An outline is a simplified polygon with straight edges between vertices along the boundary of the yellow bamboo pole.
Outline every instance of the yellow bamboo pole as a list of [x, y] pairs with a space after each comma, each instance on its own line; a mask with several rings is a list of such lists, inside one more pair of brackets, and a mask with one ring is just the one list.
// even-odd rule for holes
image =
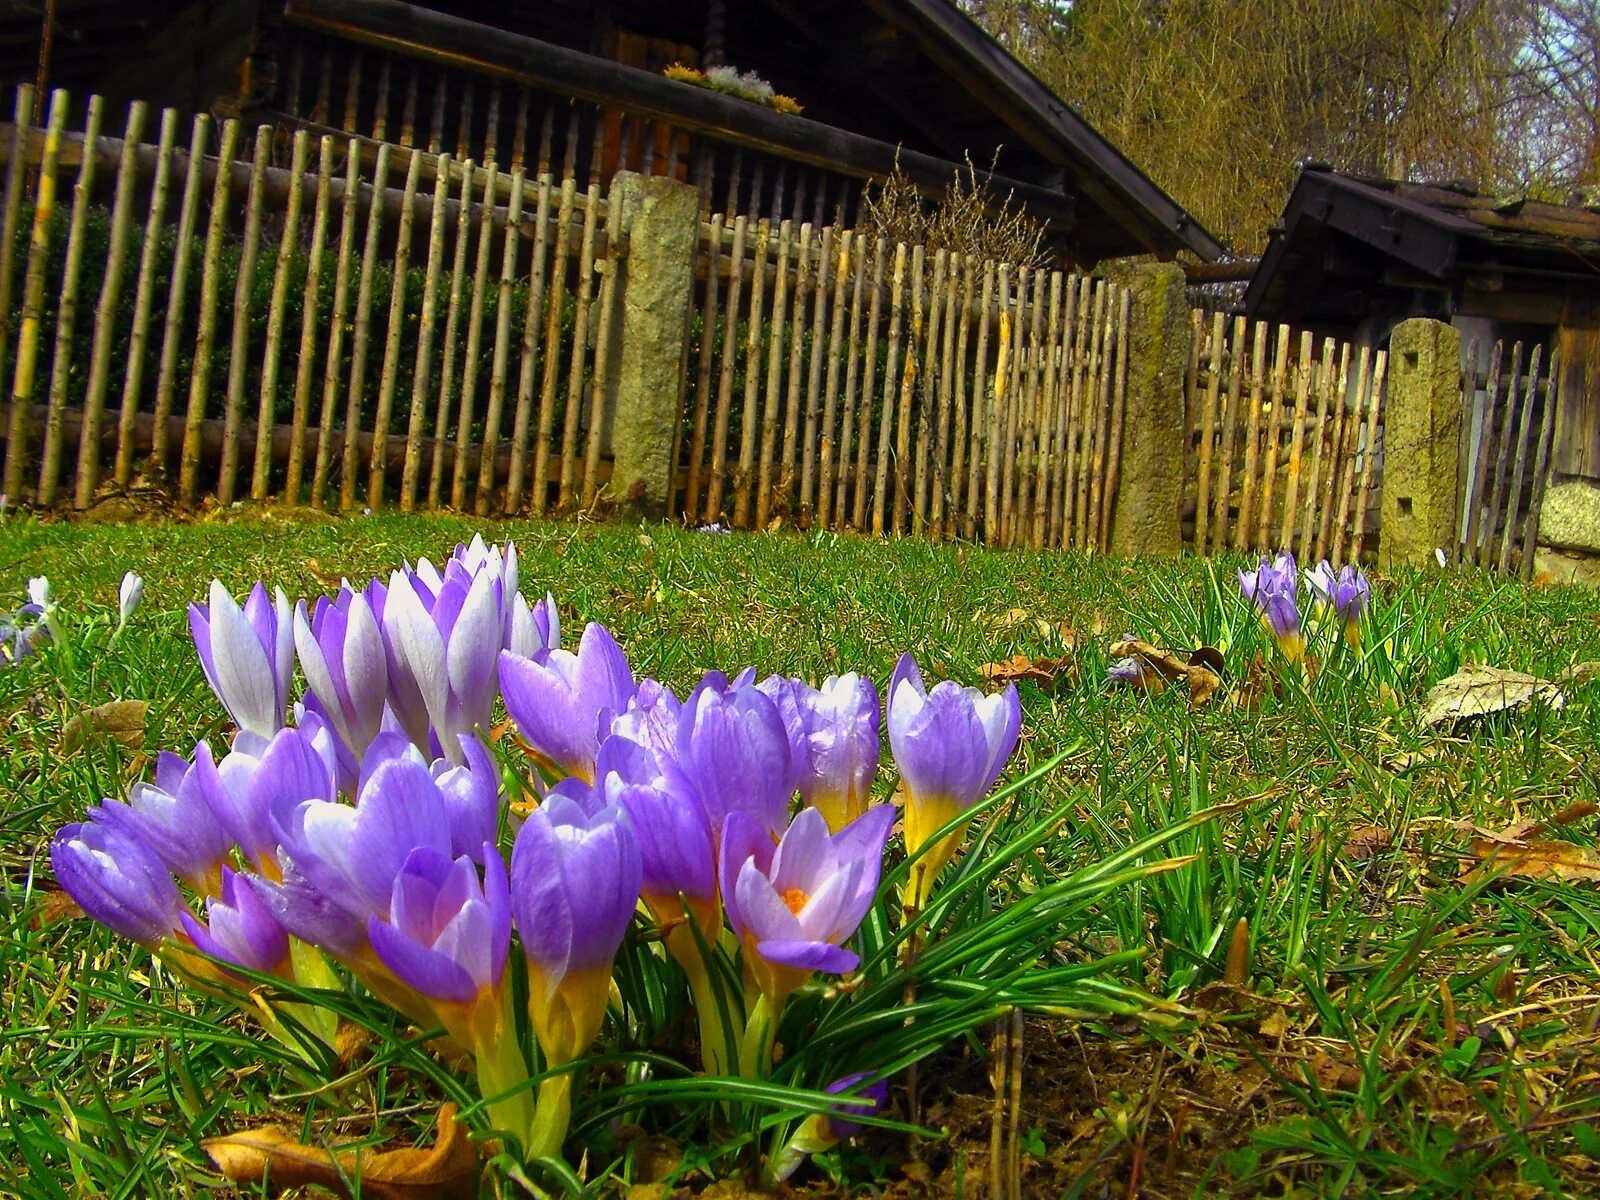
[[377, 152], [361, 267], [357, 290], [351, 349], [351, 371], [346, 402], [340, 488], [340, 509], [347, 511], [354, 507], [359, 466], [359, 437], [361, 429], [361, 411], [365, 397], [368, 350], [371, 334], [371, 310], [382, 228], [383, 198], [387, 186], [391, 144], [381, 143]]
[[317, 189], [315, 197], [311, 248], [301, 309], [301, 328], [291, 415], [291, 439], [285, 481], [284, 502], [291, 507], [300, 503], [311, 392], [314, 375], [319, 321], [323, 259], [326, 252], [331, 204], [334, 138], [324, 134], [320, 139]]
[[492, 359], [489, 395], [481, 443], [474, 511], [479, 516], [488, 516], [496, 477], [496, 455], [508, 381], [512, 334], [512, 300], [517, 274], [519, 235], [526, 183], [524, 173], [518, 169], [512, 176], [508, 215], [502, 242], [502, 262], [497, 294], [496, 331]]
[[225, 397], [224, 431], [217, 497], [220, 504], [231, 504], [234, 498], [242, 438], [244, 394], [248, 372], [248, 352], [256, 268], [259, 258], [262, 218], [262, 196], [271, 150], [272, 126], [258, 126], [246, 203], [245, 232], [234, 289], [234, 306]]
[[333, 427], [339, 406], [339, 387], [343, 372], [343, 344], [348, 310], [350, 277], [355, 250], [360, 171], [360, 144], [353, 139], [347, 144], [347, 174], [330, 322], [317, 445], [313, 469], [310, 503], [315, 510], [323, 508], [327, 500], [328, 479], [331, 472]]
[[290, 270], [295, 252], [298, 248], [298, 232], [302, 206], [302, 184], [309, 148], [309, 133], [303, 129], [296, 131], [292, 140], [290, 187], [282, 229], [279, 236], [272, 291], [270, 296], [267, 334], [259, 401], [251, 489], [252, 499], [261, 500], [268, 496], [277, 389], [281, 363], [282, 345]]
[[[530, 291], [523, 327], [517, 404], [514, 419], [504, 513], [509, 516], [518, 513], [522, 506], [536, 371], [539, 355], [539, 333], [547, 284], [548, 231], [552, 188], [550, 175], [546, 172], [538, 177], [535, 223], [535, 237], [530, 274]], [[528, 96], [524, 89], [520, 97], [514, 158], [519, 168], [523, 152]]]

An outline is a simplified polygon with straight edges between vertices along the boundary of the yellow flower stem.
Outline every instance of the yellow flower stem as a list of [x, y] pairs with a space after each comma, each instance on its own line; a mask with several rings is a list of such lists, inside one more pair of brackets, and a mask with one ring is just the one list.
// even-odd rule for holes
[[782, 1000], [772, 1005], [763, 994], [756, 1001], [749, 1014], [741, 1043], [740, 1056], [741, 1077], [749, 1079], [764, 1079], [771, 1073], [773, 1050], [778, 1019], [781, 1015]]
[[478, 1047], [476, 1057], [479, 1091], [486, 1101], [486, 1109], [494, 1128], [513, 1135], [523, 1142], [532, 1143], [536, 1123], [532, 1091], [527, 1087], [528, 1075], [525, 1060], [513, 1032], [508, 1030], [491, 1042]]
[[529, 1160], [543, 1157], [559, 1157], [571, 1119], [572, 1071], [563, 1071], [548, 1078], [540, 1085], [526, 1148], [526, 1156]]
[[727, 1009], [729, 1001], [713, 980], [694, 929], [686, 921], [671, 929], [665, 939], [668, 951], [684, 971], [688, 982], [699, 1028], [702, 1060], [706, 1074], [724, 1076], [738, 1073], [738, 1045], [730, 1023], [738, 1015]]
[[[289, 940], [291, 962], [296, 982], [303, 987], [330, 990], [343, 990], [343, 986], [324, 953], [316, 947], [292, 936]], [[331, 1010], [310, 1004], [295, 1004], [285, 1006], [303, 1024], [310, 1029], [331, 1049], [337, 1044], [338, 1015]]]

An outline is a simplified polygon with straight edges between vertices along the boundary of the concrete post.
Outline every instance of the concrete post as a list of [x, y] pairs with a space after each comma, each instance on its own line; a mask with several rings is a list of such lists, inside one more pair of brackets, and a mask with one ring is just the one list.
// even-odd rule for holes
[[613, 179], [609, 195], [608, 231], [626, 240], [627, 252], [610, 260], [616, 299], [606, 379], [606, 399], [613, 467], [606, 498], [625, 512], [653, 519], [665, 518], [670, 508], [683, 400], [682, 364], [693, 299], [693, 269], [699, 226], [699, 196], [696, 189], [671, 179], [620, 171]]
[[1184, 384], [1192, 334], [1182, 268], [1170, 263], [1112, 264], [1110, 279], [1131, 292], [1131, 322], [1118, 486], [1113, 501], [1108, 550], [1117, 556], [1176, 556], [1181, 550], [1180, 512], [1183, 492], [1184, 444], [1187, 431]]
[[1458, 476], [1463, 454], [1461, 443], [1460, 331], [1436, 320], [1418, 318], [1401, 322], [1391, 334], [1388, 387], [1384, 411], [1384, 450], [1378, 561], [1384, 570], [1403, 565], [1422, 565], [1432, 560], [1437, 547], [1454, 551], [1459, 511]]

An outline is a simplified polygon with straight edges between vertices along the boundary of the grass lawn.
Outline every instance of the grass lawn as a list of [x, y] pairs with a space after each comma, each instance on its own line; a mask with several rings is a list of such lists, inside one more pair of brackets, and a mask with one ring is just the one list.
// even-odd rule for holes
[[[1317, 677], [1237, 705], [1225, 696], [1191, 712], [1180, 690], [1157, 695], [1101, 687], [1108, 645], [1126, 631], [1167, 647], [1220, 646], [1235, 688], [1270, 641], [1239, 598], [1232, 560], [1147, 563], [818, 535], [716, 536], [666, 529], [418, 518], [305, 519], [120, 526], [0, 524], [0, 608], [20, 604], [28, 576], [48, 575], [73, 635], [0, 677], [0, 1194], [198, 1196], [217, 1185], [200, 1140], [275, 1121], [311, 1142], [425, 1140], [440, 1099], [453, 1097], [450, 1066], [402, 1031], [365, 1040], [323, 1077], [294, 1062], [224, 1003], [182, 989], [142, 951], [70, 912], [56, 897], [45, 848], [54, 829], [149, 772], [145, 751], [69, 735], [74, 716], [113, 699], [149, 700], [144, 746], [182, 751], [227, 729], [190, 644], [184, 608], [217, 576], [237, 595], [259, 578], [309, 598], [426, 555], [437, 561], [473, 533], [517, 540], [525, 594], [554, 593], [570, 640], [586, 619], [608, 624], [636, 669], [684, 693], [711, 667], [820, 677], [856, 668], [882, 683], [908, 647], [929, 677], [987, 686], [979, 667], [1017, 655], [1069, 661], [1053, 690], [1022, 682], [1023, 740], [1006, 780], [1065, 757], [994, 810], [956, 868], [969, 872], [1020, 830], [1045, 829], [980, 888], [986, 911], [1025, 899], [1201, 809], [1226, 807], [1147, 857], [1170, 869], [1136, 871], [1040, 935], [1036, 980], [996, 994], [1023, 1008], [1020, 1088], [995, 1096], [990, 1056], [1005, 1016], [953, 1040], [920, 1068], [918, 1121], [940, 1136], [912, 1147], [903, 1133], [873, 1129], [794, 1176], [799, 1194], [990, 1195], [991, 1137], [1015, 1127], [1022, 1195], [1584, 1195], [1600, 1191], [1599, 980], [1594, 811], [1600, 707], [1581, 687], [1563, 711], [1538, 705], [1445, 733], [1418, 727], [1423, 693], [1463, 663], [1482, 662], [1548, 676], [1600, 655], [1600, 606], [1591, 595], [1466, 572], [1377, 577], [1365, 658], [1322, 638]], [[577, 1123], [567, 1156], [596, 1194], [663, 1197], [721, 1170], [712, 1103], [638, 1091], [623, 1117]], [[1562, 815], [1542, 836], [1575, 844], [1573, 878], [1491, 877], [1475, 869], [1474, 838]], [[144, 576], [146, 603], [114, 645], [108, 635], [124, 570]], [[629, 1192], [665, 1161], [681, 1167], [668, 1183]], [[1101, 961], [1091, 979], [1065, 968]], [[902, 1075], [892, 1115], [906, 1116]]]

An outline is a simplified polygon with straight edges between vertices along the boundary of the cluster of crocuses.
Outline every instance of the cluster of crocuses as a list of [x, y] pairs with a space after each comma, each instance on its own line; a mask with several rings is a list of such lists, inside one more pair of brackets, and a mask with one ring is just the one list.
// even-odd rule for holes
[[[1297, 663], [1305, 656], [1306, 640], [1299, 601], [1299, 589], [1302, 573], [1290, 551], [1282, 551], [1273, 557], [1263, 556], [1256, 570], [1239, 570], [1240, 585], [1245, 599], [1255, 605], [1288, 661]], [[1359, 651], [1361, 644], [1360, 622], [1370, 603], [1370, 586], [1358, 567], [1348, 564], [1336, 571], [1325, 558], [1315, 568], [1302, 572], [1314, 600], [1314, 619], [1330, 617], [1338, 623], [1349, 646]]]
[[0, 667], [15, 665], [34, 652], [40, 643], [50, 638], [54, 624], [55, 603], [51, 595], [48, 579], [41, 576], [30, 578], [28, 586], [28, 602], [20, 606], [12, 613], [0, 608]]
[[[911, 866], [902, 904], [917, 911], [957, 849], [966, 812], [989, 792], [1018, 740], [1021, 712], [1014, 687], [993, 696], [947, 681], [928, 689], [908, 654], [890, 678], [885, 722], [873, 683], [852, 673], [812, 686], [798, 679], [709, 672], [685, 698], [635, 673], [610, 632], [590, 623], [573, 649], [564, 648], [554, 599], [530, 606], [519, 593], [517, 554], [473, 540], [438, 569], [426, 561], [306, 607], [256, 584], [242, 608], [219, 582], [189, 619], [206, 678], [239, 729], [224, 754], [202, 740], [188, 757], [165, 753], [124, 801], [107, 799], [55, 836], [51, 857], [59, 882], [93, 918], [154, 950], [187, 981], [239, 996], [238, 968], [311, 986], [341, 986], [333, 964], [421, 1027], [442, 1027], [474, 1060], [490, 1120], [531, 1156], [559, 1152], [570, 1119], [572, 1066], [590, 1054], [613, 1000], [612, 963], [631, 923], [654, 923], [649, 943], [681, 963], [693, 994], [707, 1071], [758, 1075], [770, 1068], [778, 1016], [791, 993], [817, 975], [850, 973], [860, 962], [848, 944], [876, 898], [896, 805], [873, 801], [884, 723], [898, 773]], [[538, 777], [511, 797], [488, 744], [498, 697]], [[544, 1060], [537, 1090], [520, 1048], [506, 968], [514, 951], [527, 959], [530, 1021]], [[843, 1127], [880, 1082], [853, 1077], [834, 1086], [857, 1098], [801, 1130], [809, 1145]], [[726, 995], [707, 955], [732, 954], [742, 966], [744, 994]], [[296, 1031], [333, 1036], [326, 1015], [295, 1009]], [[203, 900], [204, 920], [178, 883]], [[293, 696], [297, 658], [305, 691]]]

